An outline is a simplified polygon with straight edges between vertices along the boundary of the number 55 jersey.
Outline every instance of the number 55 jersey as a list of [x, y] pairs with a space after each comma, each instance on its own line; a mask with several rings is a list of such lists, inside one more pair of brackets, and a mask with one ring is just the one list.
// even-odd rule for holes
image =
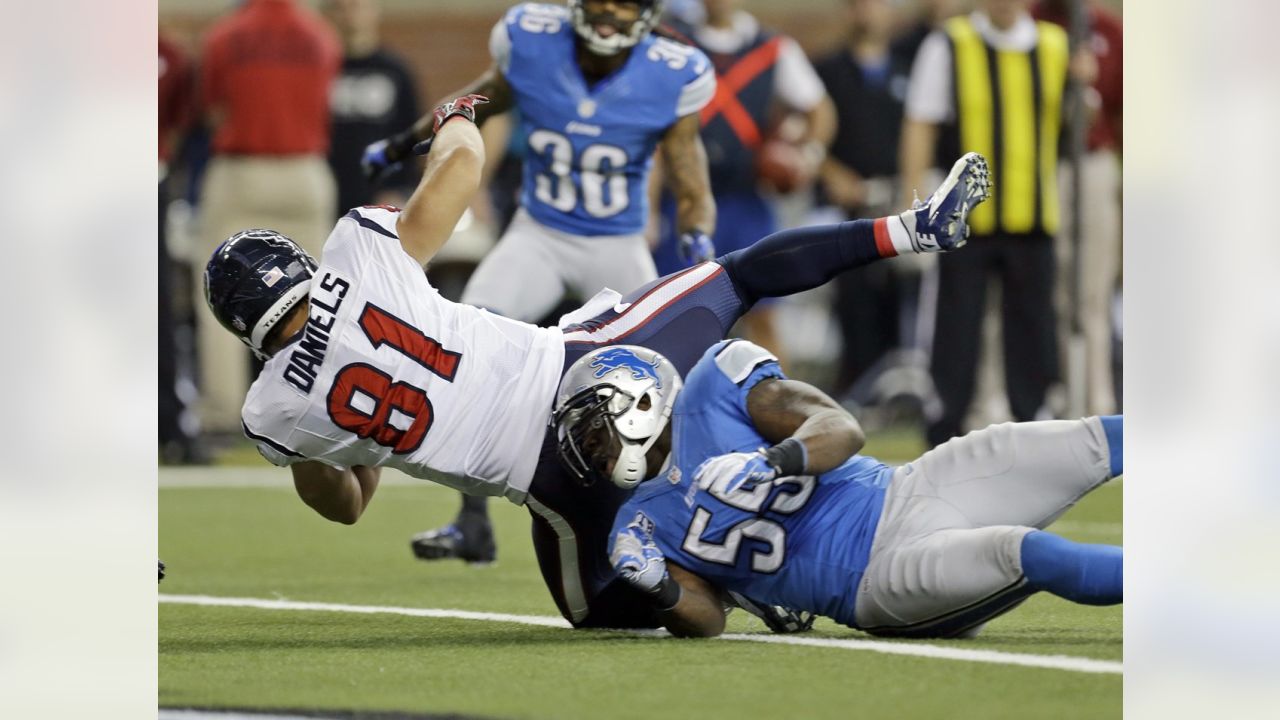
[[429, 284], [420, 265], [404, 251], [396, 233], [396, 209], [364, 206], [353, 210], [338, 222], [327, 240], [310, 289], [309, 317], [304, 329], [269, 360], [250, 389], [241, 414], [245, 432], [269, 461], [280, 466], [311, 459], [342, 468], [358, 465], [390, 467], [473, 494], [502, 495], [522, 503], [534, 471], [564, 359], [563, 333], [557, 328], [542, 329], [446, 300]]
[[747, 489], [731, 489], [723, 483], [707, 486], [696, 481], [698, 467], [711, 458], [732, 452], [750, 452], [772, 445], [757, 432], [747, 410], [747, 394], [757, 383], [772, 378], [785, 378], [774, 356], [747, 341], [724, 341], [710, 348], [690, 372], [672, 413], [672, 457], [663, 475], [642, 483], [616, 516], [613, 535], [636, 519], [651, 530], [665, 558], [723, 589], [736, 591], [756, 601], [815, 612], [852, 625], [857, 588], [865, 568], [893, 469], [869, 456], [855, 455], [834, 470], [817, 476], [788, 477]]

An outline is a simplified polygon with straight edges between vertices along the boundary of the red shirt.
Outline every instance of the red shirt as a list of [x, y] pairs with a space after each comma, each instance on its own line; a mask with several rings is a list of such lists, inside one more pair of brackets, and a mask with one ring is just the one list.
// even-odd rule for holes
[[216, 153], [275, 155], [312, 153], [321, 155], [328, 151], [330, 115], [328, 98], [330, 85], [341, 64], [341, 49], [336, 35], [317, 15], [289, 0], [250, 0], [211, 29], [205, 42], [201, 73], [203, 106], [216, 125], [213, 148]]
[[[1101, 109], [1089, 131], [1087, 143], [1090, 151], [1108, 147], [1120, 150], [1122, 143], [1123, 77], [1122, 46], [1122, 24], [1119, 18], [1109, 11], [1092, 4], [1088, 9], [1089, 14], [1087, 20], [1090, 30], [1089, 48], [1096, 57], [1098, 65], [1098, 76], [1093, 86], [1101, 97]], [[1051, 8], [1045, 3], [1037, 3], [1033, 13], [1037, 18], [1058, 24], [1069, 30], [1069, 17], [1061, 12]]]
[[190, 60], [178, 45], [160, 35], [158, 53], [158, 105], [159, 159], [166, 162], [174, 149], [171, 144], [190, 121], [193, 98], [193, 74]]

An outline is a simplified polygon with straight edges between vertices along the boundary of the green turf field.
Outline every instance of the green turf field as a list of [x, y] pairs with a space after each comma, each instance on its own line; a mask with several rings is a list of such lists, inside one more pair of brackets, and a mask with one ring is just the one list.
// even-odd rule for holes
[[[1122, 681], [1114, 666], [1122, 657], [1121, 608], [1081, 608], [1051, 597], [1037, 597], [992, 624], [976, 640], [897, 644], [1106, 660], [1104, 673], [869, 652], [857, 641], [838, 648], [782, 645], [733, 640], [693, 641], [615, 632], [585, 631], [490, 620], [229, 607], [162, 602], [159, 607], [159, 704], [164, 707], [313, 708], [524, 718], [615, 718], [696, 717], [1093, 718], [1120, 717]], [[456, 496], [446, 489], [389, 473], [364, 518], [352, 527], [329, 524], [295, 497], [287, 473], [258, 462], [246, 467], [161, 469], [159, 544], [170, 573], [161, 586], [162, 597], [199, 596], [455, 610], [558, 618], [533, 559], [526, 511], [503, 501], [491, 502], [500, 548], [496, 565], [476, 569], [456, 562], [421, 563], [412, 558], [406, 541], [413, 532], [448, 521], [456, 508]], [[1063, 535], [1086, 542], [1121, 543], [1121, 485], [1112, 483], [1087, 498], [1056, 526]], [[867, 639], [859, 632], [822, 620], [806, 638]], [[737, 610], [730, 618], [729, 633], [770, 635], [759, 621]]]

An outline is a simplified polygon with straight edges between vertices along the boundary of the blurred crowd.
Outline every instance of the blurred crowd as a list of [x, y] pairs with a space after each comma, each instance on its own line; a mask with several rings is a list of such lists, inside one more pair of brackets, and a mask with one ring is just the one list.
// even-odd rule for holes
[[[903, 258], [850, 271], [817, 291], [756, 307], [737, 332], [771, 349], [792, 375], [817, 384], [847, 405], [871, 431], [893, 426], [921, 432], [929, 445], [990, 422], [1117, 412], [1120, 402], [1122, 24], [1112, 4], [1086, 0], [834, 0], [817, 4], [826, 23], [842, 26], [842, 40], [825, 48], [779, 33], [752, 13], [777, 4], [744, 0], [668, 0], [662, 32], [703, 48], [717, 67], [718, 98], [702, 112], [703, 137], [720, 222], [712, 238], [721, 253], [786, 227], [892, 214], [931, 192], [955, 157], [975, 149], [991, 160], [996, 195], [973, 215], [970, 244], [956, 253]], [[450, 91], [383, 42], [380, 30], [397, 21], [374, 0], [245, 0], [205, 27], [197, 41], [169, 31], [162, 19], [159, 37], [159, 442], [162, 463], [206, 463], [241, 436], [240, 405], [257, 368], [247, 349], [218, 326], [204, 305], [200, 275], [213, 247], [239, 229], [265, 227], [281, 231], [318, 256], [334, 221], [355, 205], [402, 203], [416, 184], [421, 167], [410, 166], [374, 186], [363, 175], [359, 161], [366, 145], [404, 130]], [[487, 188], [426, 273], [445, 296], [454, 299], [517, 210], [524, 139], [508, 115], [485, 124]], [[679, 269], [670, 201], [657, 190], [648, 234], [660, 274]], [[584, 298], [568, 298], [540, 324], [550, 324]], [[436, 96], [421, 97], [422, 74]]]

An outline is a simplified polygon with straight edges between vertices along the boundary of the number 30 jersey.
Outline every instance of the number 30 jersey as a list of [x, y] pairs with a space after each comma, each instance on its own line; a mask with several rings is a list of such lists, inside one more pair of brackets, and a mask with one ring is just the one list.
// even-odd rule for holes
[[581, 236], [640, 234], [648, 217], [647, 179], [656, 145], [670, 126], [680, 118], [699, 111], [715, 95], [715, 73], [707, 57], [698, 49], [662, 37], [647, 36], [632, 48], [623, 67], [595, 84], [588, 84], [577, 61], [575, 35], [566, 6], [528, 3], [513, 7], [494, 28], [490, 38], [490, 53], [513, 91], [526, 147], [521, 205], [538, 221], [557, 230]]
[[522, 503], [537, 461], [564, 358], [563, 333], [502, 318], [480, 309], [447, 301], [429, 284], [419, 264], [404, 251], [396, 233], [397, 210], [364, 206], [341, 218], [327, 240], [310, 291], [309, 319], [303, 331], [270, 359], [249, 391], [242, 414], [245, 431], [266, 458], [278, 466], [311, 459], [342, 468], [358, 465], [394, 467], [414, 477], [436, 481], [470, 494], [501, 495]]
[[756, 601], [814, 612], [848, 624], [853, 623], [857, 587], [865, 567], [893, 469], [869, 456], [855, 455], [830, 472], [817, 476], [788, 477], [747, 490], [700, 486], [695, 477], [700, 465], [713, 457], [734, 452], [751, 452], [771, 444], [758, 433], [746, 409], [748, 392], [762, 380], [785, 377], [773, 355], [748, 341], [724, 341], [709, 349], [691, 371], [673, 410], [672, 457], [665, 474], [641, 484], [616, 516], [613, 535], [634, 520], [649, 528], [666, 559], [724, 589], [736, 591]]

